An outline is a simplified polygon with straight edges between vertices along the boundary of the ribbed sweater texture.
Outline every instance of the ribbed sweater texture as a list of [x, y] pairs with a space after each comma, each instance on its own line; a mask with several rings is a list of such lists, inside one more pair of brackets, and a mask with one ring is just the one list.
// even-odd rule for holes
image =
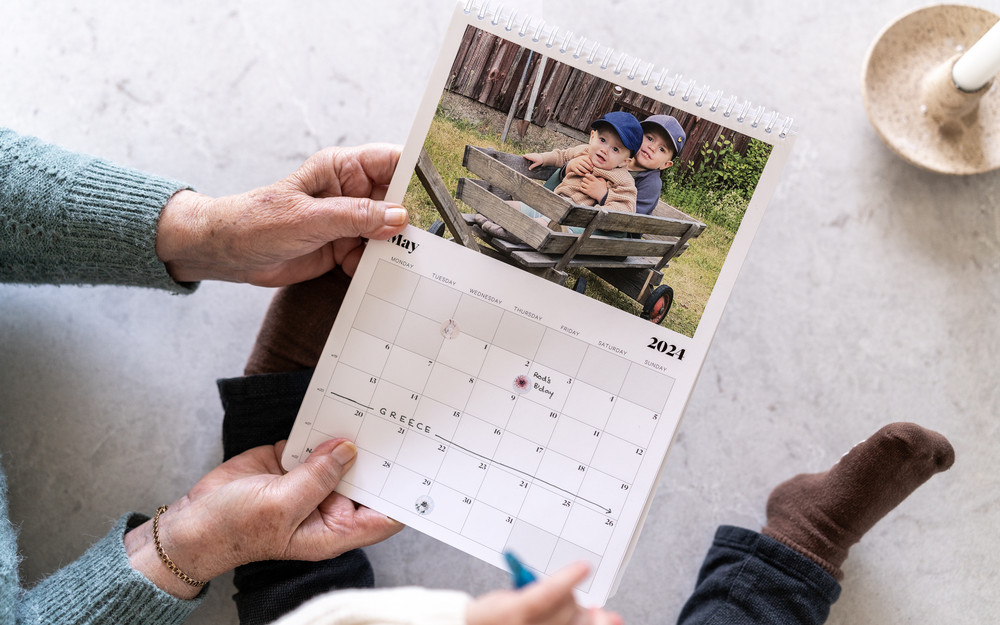
[[12, 283], [54, 284], [109, 284], [152, 287], [178, 292], [190, 292], [195, 285], [174, 283], [155, 253], [156, 232], [160, 211], [172, 195], [187, 186], [177, 181], [151, 175], [90, 156], [69, 151], [41, 140], [0, 127], [0, 281]]

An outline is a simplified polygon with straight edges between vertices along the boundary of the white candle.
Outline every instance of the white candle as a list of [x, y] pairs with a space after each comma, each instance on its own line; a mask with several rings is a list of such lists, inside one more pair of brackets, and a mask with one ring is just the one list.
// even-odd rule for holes
[[964, 91], [969, 92], [977, 91], [988, 83], [1000, 70], [1000, 22], [997, 22], [986, 34], [955, 62], [952, 73], [952, 77], [956, 85]]

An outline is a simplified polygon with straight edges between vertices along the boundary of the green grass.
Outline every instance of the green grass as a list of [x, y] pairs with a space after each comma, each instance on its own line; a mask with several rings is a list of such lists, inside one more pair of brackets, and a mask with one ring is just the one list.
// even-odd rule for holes
[[[674, 292], [674, 303], [663, 325], [683, 335], [693, 336], [733, 239], [734, 233], [724, 226], [714, 225], [701, 214], [711, 214], [710, 206], [706, 210], [706, 197], [698, 196], [697, 217], [710, 224], [699, 237], [691, 240], [689, 249], [673, 260], [664, 271], [663, 284], [669, 284]], [[448, 118], [439, 111], [432, 123], [424, 147], [453, 197], [459, 178], [472, 176], [462, 165], [463, 150], [467, 144], [493, 148], [512, 153], [524, 153], [544, 149], [544, 146], [517, 141], [500, 142], [498, 133], [486, 124], [476, 124]], [[633, 314], [640, 314], [642, 305], [584, 269], [572, 269], [570, 284], [580, 275], [586, 275], [588, 296]], [[415, 174], [409, 184], [403, 203], [410, 212], [411, 222], [425, 230], [441, 217]], [[459, 201], [458, 206], [467, 213], [472, 211]], [[684, 206], [670, 202], [682, 210], [686, 210]], [[689, 192], [686, 198], [695, 199]]]
[[[470, 144], [482, 147], [488, 147], [511, 153], [525, 153], [537, 150], [538, 146], [510, 140], [506, 143], [502, 143], [498, 134], [485, 125], [475, 125], [465, 121], [449, 119], [439, 114], [434, 117], [423, 147], [454, 198], [459, 178], [473, 176], [463, 167], [462, 162], [465, 146]], [[425, 229], [440, 217], [430, 198], [414, 173], [408, 186], [403, 203], [410, 212], [412, 222], [419, 227]], [[469, 208], [459, 202], [459, 207], [465, 212], [472, 212]]]
[[[663, 326], [689, 337], [694, 334], [732, 241], [732, 235], [724, 230], [709, 227], [697, 238], [692, 240], [689, 249], [673, 260], [663, 271], [663, 279], [661, 283], [669, 285], [674, 290], [674, 301]], [[642, 312], [642, 305], [592, 274], [585, 272], [587, 279], [586, 295], [637, 315]], [[569, 272], [577, 277], [585, 270], [573, 269]]]

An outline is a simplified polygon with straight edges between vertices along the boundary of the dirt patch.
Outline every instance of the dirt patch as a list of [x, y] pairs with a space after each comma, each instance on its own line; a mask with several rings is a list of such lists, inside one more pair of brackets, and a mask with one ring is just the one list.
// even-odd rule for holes
[[[439, 103], [439, 112], [450, 119], [472, 125], [482, 133], [501, 137], [506, 122], [507, 114], [489, 107], [470, 98], [445, 91]], [[576, 136], [571, 136], [551, 128], [529, 123], [524, 134], [520, 134], [519, 121], [516, 117], [512, 122], [507, 138], [513, 152], [527, 152], [546, 151], [574, 146], [586, 140]]]

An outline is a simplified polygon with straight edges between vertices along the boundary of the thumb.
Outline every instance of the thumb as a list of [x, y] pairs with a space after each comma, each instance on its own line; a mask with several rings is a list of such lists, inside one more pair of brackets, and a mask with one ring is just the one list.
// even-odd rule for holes
[[319, 220], [314, 225], [317, 235], [328, 241], [344, 238], [362, 237], [374, 239], [386, 239], [401, 231], [408, 222], [407, 210], [398, 204], [373, 200], [368, 198], [333, 197], [313, 200], [318, 204], [316, 214]]
[[576, 609], [575, 598], [573, 592], [573, 588], [584, 580], [590, 574], [590, 568], [587, 563], [580, 561], [571, 564], [560, 570], [550, 577], [529, 585], [523, 591], [523, 596], [529, 615], [533, 618], [541, 620], [559, 612], [572, 611]]
[[313, 510], [330, 495], [353, 464], [357, 455], [357, 448], [352, 442], [345, 439], [333, 439], [318, 446], [302, 464], [294, 468], [281, 478], [283, 488], [294, 495], [288, 499], [290, 504], [301, 508], [300, 512], [307, 514]]

